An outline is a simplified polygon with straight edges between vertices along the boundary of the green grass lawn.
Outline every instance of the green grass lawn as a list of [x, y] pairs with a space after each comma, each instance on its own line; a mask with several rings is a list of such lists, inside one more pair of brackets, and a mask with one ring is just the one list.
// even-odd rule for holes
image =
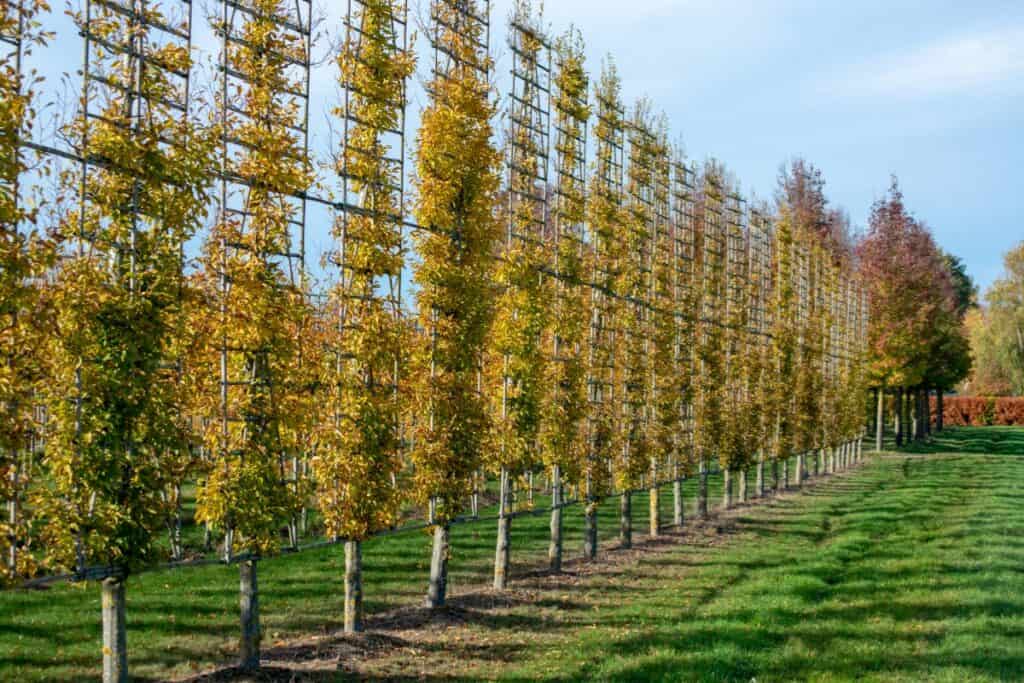
[[[411, 626], [371, 620], [374, 635], [354, 638], [334, 635], [341, 623], [342, 548], [331, 548], [262, 561], [260, 579], [265, 646], [273, 680], [343, 680], [351, 676], [451, 680], [653, 680], [770, 681], [808, 680], [965, 681], [1024, 680], [1024, 430], [1005, 428], [949, 429], [931, 442], [875, 458], [855, 472], [821, 482], [812, 489], [739, 510], [706, 527], [632, 553], [612, 552], [604, 561], [557, 576], [527, 574], [546, 549], [547, 517], [517, 519], [513, 526], [513, 590], [501, 600], [485, 589], [493, 557], [494, 523], [463, 525], [454, 531], [452, 611]], [[182, 675], [231, 662], [237, 643], [237, 569], [216, 566], [141, 574], [128, 583], [129, 653], [133, 673], [150, 678]], [[0, 680], [79, 680], [97, 676], [99, 659], [99, 590], [93, 585], [0, 593]], [[427, 534], [416, 532], [373, 540], [364, 550], [367, 609], [371, 614], [419, 603], [425, 588], [429, 548]], [[574, 508], [566, 514], [566, 557], [578, 554], [581, 543], [580, 513]], [[617, 528], [617, 506], [611, 500], [602, 513], [602, 535], [608, 548]], [[638, 539], [645, 528], [646, 500], [638, 495], [633, 508]], [[670, 519], [671, 495], [662, 495], [664, 519]], [[720, 488], [713, 486], [712, 503], [719, 503]], [[685, 493], [692, 504], [692, 482]]]
[[[133, 675], [145, 678], [175, 677], [235, 660], [238, 644], [238, 571], [236, 566], [211, 565], [147, 572], [130, 577], [127, 586], [127, 608], [129, 667]], [[98, 678], [101, 663], [100, 588], [96, 582], [81, 584], [57, 584], [47, 589], [0, 591], [0, 681], [66, 680], [73, 681]], [[263, 559], [259, 564], [260, 606], [265, 648], [285, 638], [342, 627], [344, 552], [340, 545]], [[363, 549], [365, 607], [368, 614], [420, 601], [426, 594], [431, 539], [425, 530], [404, 532], [367, 541]], [[490, 582], [497, 522], [482, 521], [453, 526], [450, 590], [455, 594], [467, 587]], [[540, 515], [515, 519], [512, 525], [513, 571], [537, 565], [547, 556], [548, 516]], [[565, 509], [565, 559], [577, 558], [582, 552], [582, 512], [578, 506]], [[618, 499], [603, 504], [598, 518], [601, 542], [605, 548], [616, 542], [618, 531]], [[635, 534], [647, 533], [648, 496], [636, 494], [632, 508]], [[666, 489], [659, 498], [662, 521], [672, 522], [672, 492]], [[708, 484], [711, 508], [721, 505], [721, 478], [715, 475]], [[684, 482], [686, 514], [694, 512], [696, 481]], [[197, 545], [201, 536], [199, 529], [185, 528], [185, 538]], [[537, 496], [536, 506], [548, 505], [547, 497]], [[487, 507], [480, 514], [491, 515], [496, 511]]]

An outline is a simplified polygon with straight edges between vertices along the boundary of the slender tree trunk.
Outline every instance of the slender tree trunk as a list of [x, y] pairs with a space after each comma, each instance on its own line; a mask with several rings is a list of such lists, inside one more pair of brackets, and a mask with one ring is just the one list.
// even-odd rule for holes
[[241, 670], [250, 671], [258, 669], [260, 665], [260, 649], [261, 633], [259, 617], [258, 585], [257, 580], [257, 559], [246, 559], [239, 563], [240, 581], [240, 611], [241, 621], [240, 666]]
[[655, 478], [652, 473], [652, 478], [651, 485], [649, 489], [649, 536], [656, 537], [659, 535], [661, 523], [660, 516], [660, 511], [659, 488]]
[[939, 432], [943, 431], [944, 425], [944, 407], [943, 403], [944, 397], [944, 390], [940, 388], [936, 390], [936, 406], [935, 431]]
[[510, 552], [510, 529], [511, 519], [509, 515], [510, 499], [510, 476], [506, 469], [502, 467], [500, 475], [498, 524], [494, 570], [493, 586], [495, 590], [503, 590], [507, 587]]
[[676, 527], [681, 527], [684, 522], [684, 506], [682, 484], [677, 464], [675, 471], [675, 479], [673, 483], [673, 522]]
[[346, 540], [345, 545], [345, 580], [344, 629], [346, 633], [354, 633], [363, 631], [363, 606], [361, 542], [357, 540]]
[[880, 387], [876, 389], [876, 407], [875, 430], [875, 450], [881, 453], [883, 446], [884, 424], [884, 403], [885, 397], [884, 388]]
[[746, 467], [739, 470], [738, 477], [739, 494], [738, 495], [740, 502], [745, 503], [748, 501], [747, 471]]
[[920, 391], [917, 387], [909, 391], [907, 399], [908, 405], [908, 417], [909, 437], [908, 441], [917, 441], [920, 437], [920, 421], [919, 417], [920, 411]]
[[932, 389], [928, 388], [925, 392], [922, 403], [922, 412], [924, 423], [925, 437], [930, 436], [933, 430], [932, 424], [931, 407], [931, 397]]
[[591, 561], [596, 560], [597, 556], [598, 542], [598, 507], [596, 501], [590, 500], [585, 508], [584, 529], [584, 550], [583, 548], [584, 559]]
[[110, 577], [103, 580], [101, 588], [101, 594], [103, 645], [103, 683], [126, 683], [128, 679], [125, 612], [125, 579], [121, 577]]
[[760, 498], [763, 498], [765, 493], [765, 474], [764, 469], [765, 465], [763, 452], [759, 454], [756, 469], [755, 495]]
[[790, 476], [789, 459], [788, 457], [783, 460], [782, 465], [782, 483], [783, 489], [788, 489], [790, 485]]
[[730, 509], [732, 506], [733, 498], [732, 471], [727, 467], [722, 469], [723, 475], [723, 497], [722, 501], [724, 509]]
[[[15, 464], [11, 469], [10, 477], [11, 479], [11, 497], [8, 503], [8, 518], [9, 526], [12, 536], [17, 533], [19, 513], [19, 465]], [[7, 559], [9, 572], [11, 577], [18, 577], [18, 570], [19, 557], [18, 555], [19, 547], [18, 539], [14, 537], [10, 539], [9, 551]]]
[[448, 565], [450, 530], [447, 524], [434, 524], [434, 530], [430, 574], [430, 579], [426, 601], [426, 607], [431, 608], [439, 608], [445, 605], [448, 574]]
[[904, 400], [903, 402], [904, 391], [902, 387], [897, 387], [895, 393], [894, 427], [895, 435], [895, 442], [897, 447], [903, 446], [903, 422]]
[[627, 491], [621, 494], [620, 499], [620, 547], [628, 549], [632, 547], [632, 519], [631, 494]]
[[779, 463], [778, 459], [772, 459], [772, 486], [774, 491], [777, 492], [781, 489], [781, 483]]
[[552, 508], [550, 522], [549, 565], [550, 569], [555, 572], [560, 572], [562, 565], [563, 534], [562, 507], [563, 496], [560, 469], [559, 465], [554, 465], [552, 469], [551, 492]]
[[801, 453], [797, 455], [796, 466], [796, 480], [798, 488], [803, 486], [805, 467], [805, 453]]
[[699, 468], [699, 480], [698, 491], [697, 510], [698, 516], [702, 519], [707, 519], [709, 515], [708, 506], [708, 468], [707, 461], [702, 459]]

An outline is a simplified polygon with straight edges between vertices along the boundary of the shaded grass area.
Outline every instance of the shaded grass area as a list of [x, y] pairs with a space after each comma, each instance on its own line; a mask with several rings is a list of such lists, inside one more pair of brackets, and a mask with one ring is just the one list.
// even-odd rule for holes
[[[1024, 493], [1021, 489], [1024, 461], [1019, 450], [1000, 450], [998, 455], [963, 453], [931, 457], [882, 456], [861, 471], [799, 496], [743, 512], [725, 546], [678, 545], [656, 557], [640, 560], [624, 582], [621, 576], [596, 577], [570, 608], [534, 617], [546, 635], [524, 645], [496, 670], [504, 680], [895, 681], [1024, 681]], [[981, 440], [1013, 449], [1024, 433], [974, 434], [966, 431], [948, 437], [962, 448], [975, 448]], [[477, 674], [451, 670], [447, 676], [472, 680]], [[582, 617], [570, 620], [560, 616], [567, 611]]]
[[943, 453], [962, 453], [1024, 456], [1024, 427], [988, 426], [986, 427], [957, 427], [947, 428], [940, 432], [931, 434], [927, 439], [910, 443], [897, 450], [901, 453], [928, 454]]
[[[212, 565], [146, 572], [129, 578], [127, 589], [128, 651], [131, 673], [140, 679], [178, 676], [235, 660], [238, 644], [238, 568]], [[99, 585], [95, 583], [59, 584], [46, 589], [0, 592], [0, 680], [86, 680], [98, 678], [101, 658]], [[341, 545], [263, 559], [259, 564], [260, 604], [265, 649], [299, 634], [331, 632], [342, 627], [344, 555]], [[410, 531], [370, 540], [364, 544], [364, 592], [367, 615], [420, 601], [425, 594], [429, 567], [430, 539], [426, 531]], [[453, 594], [491, 581], [496, 522], [482, 521], [452, 527], [451, 590]], [[543, 563], [548, 545], [548, 516], [519, 517], [512, 523], [513, 577]], [[582, 552], [582, 511], [577, 505], [564, 511], [565, 559], [577, 558]], [[614, 544], [618, 533], [618, 499], [610, 499], [600, 507], [599, 528], [603, 548]], [[647, 532], [648, 495], [634, 494], [632, 508], [635, 534]], [[658, 501], [663, 523], [672, 523], [671, 487], [664, 487]], [[711, 508], [721, 506], [721, 477], [716, 475], [708, 482]], [[683, 482], [687, 516], [694, 512], [696, 481]], [[187, 537], [198, 540], [200, 531], [186, 528]], [[550, 500], [538, 495], [534, 504], [545, 507]], [[481, 510], [482, 516], [495, 513], [491, 508]]]

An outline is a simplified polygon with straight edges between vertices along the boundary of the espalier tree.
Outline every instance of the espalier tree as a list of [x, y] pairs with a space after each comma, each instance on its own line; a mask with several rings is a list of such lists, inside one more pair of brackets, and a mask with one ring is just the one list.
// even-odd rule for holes
[[399, 392], [401, 360], [411, 335], [401, 316], [395, 286], [404, 264], [400, 165], [387, 145], [387, 132], [401, 126], [407, 80], [415, 70], [414, 56], [400, 44], [393, 19], [404, 17], [404, 4], [396, 0], [367, 0], [350, 19], [360, 32], [350, 34], [336, 58], [342, 87], [348, 88], [348, 110], [338, 109], [335, 114], [349, 117], [348, 137], [335, 169], [348, 183], [346, 196], [359, 208], [340, 214], [334, 223], [334, 238], [340, 247], [333, 260], [340, 274], [329, 295], [323, 331], [325, 348], [321, 364], [322, 405], [313, 469], [317, 486], [317, 499], [328, 537], [346, 539], [344, 630], [362, 631], [361, 542], [373, 533], [397, 523], [401, 498], [395, 481], [402, 467]]
[[681, 354], [681, 327], [686, 324], [679, 305], [682, 294], [679, 279], [681, 258], [670, 210], [671, 176], [671, 151], [668, 141], [667, 120], [662, 116], [657, 123], [654, 151], [653, 231], [651, 236], [650, 313], [650, 355], [649, 378], [651, 399], [649, 425], [651, 451], [649, 461], [649, 535], [658, 536], [660, 524], [658, 483], [676, 461], [683, 436], [684, 418], [683, 410], [687, 381], [680, 366]]
[[620, 491], [620, 542], [623, 547], [630, 547], [632, 537], [631, 490], [640, 485], [641, 476], [650, 468], [651, 446], [649, 428], [652, 388], [650, 378], [651, 337], [650, 328], [652, 234], [654, 225], [654, 201], [656, 138], [653, 132], [650, 105], [645, 99], [636, 103], [628, 128], [628, 156], [626, 193], [627, 197], [622, 236], [624, 252], [619, 273], [617, 292], [625, 298], [622, 331], [622, 361], [617, 366], [617, 385], [623, 441], [621, 450], [613, 461], [616, 488]]
[[682, 475], [691, 475], [697, 467], [694, 445], [693, 410], [697, 384], [695, 373], [697, 337], [702, 290], [696, 255], [697, 237], [695, 207], [696, 194], [694, 180], [696, 173], [695, 165], [687, 165], [681, 149], [673, 152], [672, 193], [672, 234], [674, 271], [672, 275], [673, 307], [676, 318], [673, 360], [673, 379], [678, 382], [680, 421], [676, 427], [678, 436], [673, 446], [672, 472], [675, 479], [673, 487], [674, 523], [680, 526], [683, 522], [683, 506]]
[[736, 190], [732, 190], [727, 199], [725, 250], [726, 255], [724, 336], [725, 346], [723, 428], [718, 455], [724, 478], [723, 501], [725, 507], [731, 507], [733, 500], [733, 475], [741, 475], [740, 488], [744, 489], [746, 484], [743, 474], [754, 452], [750, 439], [757, 417], [752, 400], [752, 381], [757, 372], [755, 350], [749, 335], [751, 295], [750, 285], [755, 279], [751, 276], [747, 240], [743, 222], [742, 204]]
[[797, 375], [799, 342], [797, 325], [799, 304], [797, 284], [796, 239], [792, 211], [785, 205], [781, 205], [775, 223], [771, 264], [772, 290], [768, 308], [771, 337], [771, 380], [766, 388], [767, 407], [768, 452], [771, 463], [773, 487], [779, 488], [779, 463], [793, 452], [795, 428], [793, 390]]
[[725, 180], [723, 167], [715, 161], [708, 161], [703, 172], [699, 214], [698, 267], [701, 290], [697, 347], [698, 389], [695, 404], [695, 429], [701, 474], [698, 496], [698, 514], [707, 516], [707, 475], [709, 461], [717, 456], [724, 432], [725, 374], [725, 336], [724, 332], [726, 285], [726, 233], [724, 221]]
[[414, 237], [420, 259], [414, 270], [420, 335], [411, 358], [413, 413], [411, 457], [414, 464], [416, 498], [430, 507], [434, 536], [428, 604], [433, 607], [443, 606], [446, 594], [449, 525], [472, 490], [473, 475], [480, 466], [489, 420], [478, 386], [481, 357], [493, 315], [492, 263], [502, 233], [494, 211], [499, 187], [500, 154], [492, 142], [492, 118], [495, 112], [488, 75], [492, 63], [483, 44], [485, 30], [482, 23], [466, 20], [465, 12], [480, 16], [481, 4], [473, 0], [463, 3], [435, 0], [431, 8], [436, 17], [436, 49], [450, 64], [447, 70], [437, 71], [428, 85], [429, 101], [422, 114], [415, 152], [416, 172], [415, 216], [422, 229]]
[[103, 98], [86, 88], [80, 103], [81, 113], [66, 131], [83, 159], [103, 161], [64, 173], [62, 189], [78, 201], [78, 208], [66, 210], [54, 232], [61, 252], [47, 292], [54, 312], [46, 353], [50, 363], [44, 399], [49, 416], [45, 458], [47, 486], [38, 488], [34, 505], [42, 524], [40, 532], [51, 565], [79, 570], [98, 563], [112, 569], [104, 583], [104, 676], [111, 681], [125, 678], [124, 581], [128, 573], [162, 556], [154, 540], [168, 513], [164, 496], [172, 471], [167, 465], [188, 444], [180, 419], [182, 398], [170, 353], [181, 308], [183, 246], [202, 225], [207, 209], [212, 136], [196, 128], [171, 105], [178, 91], [171, 74], [189, 71], [192, 57], [184, 46], [146, 42], [152, 23], [166, 20], [155, 8], [148, 9], [147, 23], [107, 9], [86, 28], [84, 16], [73, 15], [79, 26], [111, 41], [145, 45], [145, 61], [136, 54], [99, 53], [94, 66], [107, 74]]
[[550, 392], [544, 397], [540, 435], [541, 455], [551, 473], [553, 494], [550, 527], [549, 561], [552, 570], [560, 571], [562, 559], [562, 507], [566, 483], [580, 484], [586, 455], [587, 377], [587, 316], [591, 292], [582, 284], [589, 279], [585, 258], [584, 226], [586, 218], [585, 173], [586, 129], [591, 113], [588, 103], [588, 85], [583, 42], [578, 31], [570, 30], [556, 40], [553, 82], [555, 145], [555, 181], [552, 206], [554, 253], [554, 294], [549, 326], [545, 334], [547, 347], [552, 355], [545, 380]]
[[499, 513], [493, 586], [500, 590], [507, 586], [511, 525], [510, 509], [513, 482], [538, 463], [538, 443], [545, 397], [550, 395], [548, 367], [550, 360], [543, 347], [543, 333], [549, 325], [552, 281], [544, 272], [550, 268], [549, 248], [544, 239], [547, 216], [547, 200], [544, 180], [547, 155], [541, 87], [538, 76], [545, 47], [540, 18], [531, 17], [529, 3], [523, 0], [516, 3], [512, 42], [516, 49], [515, 86], [518, 91], [510, 103], [507, 149], [508, 197], [505, 234], [494, 278], [499, 289], [494, 308], [494, 317], [484, 366], [487, 390], [491, 400], [491, 428], [484, 464], [499, 480]]
[[301, 334], [310, 328], [311, 306], [292, 266], [292, 229], [298, 210], [291, 198], [308, 187], [312, 176], [301, 135], [296, 130], [302, 119], [302, 107], [291, 94], [300, 87], [290, 65], [305, 59], [306, 42], [295, 32], [284, 27], [288, 16], [285, 0], [257, 0], [239, 29], [216, 24], [217, 31], [237, 31], [237, 40], [225, 41], [224, 78], [237, 73], [234, 83], [225, 82], [219, 105], [223, 114], [221, 164], [230, 183], [222, 192], [220, 210], [204, 247], [200, 287], [207, 301], [208, 333], [204, 350], [206, 371], [219, 379], [206, 385], [214, 390], [199, 398], [196, 409], [205, 419], [204, 444], [211, 456], [197, 492], [196, 519], [224, 534], [224, 556], [239, 554], [243, 629], [241, 667], [259, 666], [259, 635], [256, 559], [279, 548], [281, 524], [291, 523], [296, 505], [295, 488], [284, 485], [298, 439], [309, 427], [309, 395], [301, 380], [310, 370], [304, 361]]
[[749, 427], [749, 449], [756, 459], [755, 495], [763, 497], [765, 490], [765, 464], [766, 448], [774, 431], [773, 412], [771, 408], [773, 371], [771, 334], [773, 285], [772, 274], [772, 252], [773, 228], [765, 206], [761, 204], [752, 209], [750, 216], [750, 282], [748, 331], [751, 336], [750, 342], [755, 348], [751, 350], [752, 375], [749, 379], [749, 387], [754, 414]]
[[0, 10], [0, 35], [17, 40], [15, 49], [0, 56], [0, 499], [6, 503], [6, 513], [0, 521], [0, 587], [33, 573], [37, 563], [31, 543], [31, 510], [25, 507], [37, 456], [34, 445], [37, 435], [34, 413], [37, 393], [45, 376], [45, 366], [42, 354], [47, 311], [38, 280], [52, 263], [52, 244], [36, 230], [37, 211], [27, 206], [21, 194], [21, 177], [28, 169], [21, 141], [31, 134], [35, 117], [34, 104], [39, 79], [33, 74], [23, 74], [23, 62], [34, 46], [44, 45], [47, 37], [38, 23], [38, 15], [50, 9], [44, 2], [32, 1]]
[[[826, 347], [822, 332], [825, 318], [823, 294], [823, 256], [822, 249], [810, 234], [802, 230], [798, 232], [800, 272], [798, 283], [800, 300], [798, 361], [794, 393], [795, 409], [794, 451], [801, 457], [821, 447], [822, 434], [823, 386], [822, 361]], [[799, 481], [804, 475], [801, 466], [796, 473]], [[788, 485], [788, 469], [783, 478]]]
[[590, 328], [587, 340], [589, 398], [590, 406], [587, 430], [587, 451], [583, 470], [585, 506], [584, 555], [586, 559], [595, 559], [597, 550], [597, 506], [611, 490], [609, 463], [620, 453], [623, 442], [620, 426], [616, 368], [621, 361], [621, 325], [626, 305], [618, 293], [618, 282], [624, 256], [621, 228], [624, 219], [622, 185], [622, 141], [624, 122], [620, 79], [613, 63], [607, 61], [595, 89], [596, 108], [595, 157], [592, 166], [587, 209], [587, 217], [592, 246], [589, 268], [594, 285], [590, 298]]

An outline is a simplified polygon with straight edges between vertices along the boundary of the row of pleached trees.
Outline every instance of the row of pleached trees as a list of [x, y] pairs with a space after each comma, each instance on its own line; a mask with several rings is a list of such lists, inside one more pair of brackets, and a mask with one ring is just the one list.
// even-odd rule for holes
[[[707, 511], [706, 473], [718, 466], [726, 478], [726, 501], [748, 496], [747, 471], [756, 465], [758, 493], [795, 453], [801, 482], [811, 453], [827, 468], [856, 455], [864, 421], [867, 300], [841, 220], [826, 212], [814, 170], [799, 162], [785, 171], [774, 205], [745, 199], [735, 178], [718, 161], [690, 164], [669, 140], [668, 122], [645, 99], [627, 107], [611, 61], [591, 85], [578, 32], [551, 39], [524, 2], [512, 22], [516, 74], [500, 145], [483, 4], [435, 0], [430, 11], [435, 58], [414, 148], [414, 194], [406, 206], [401, 138], [415, 58], [402, 38], [406, 10], [399, 0], [357, 1], [337, 57], [337, 82], [347, 97], [334, 113], [346, 126], [334, 169], [345, 186], [322, 267], [334, 275], [325, 289], [292, 257], [314, 176], [306, 147], [301, 64], [309, 51], [283, 0], [247, 0], [240, 29], [224, 25], [223, 81], [212, 122], [181, 115], [181, 75], [191, 71], [191, 53], [171, 41], [145, 40], [175, 21], [154, 5], [120, 11], [103, 3], [75, 21], [104, 42], [104, 92], [64, 133], [80, 163], [61, 172], [59, 196], [45, 218], [29, 209], [26, 188], [34, 83], [12, 57], [0, 70], [2, 200], [0, 490], [9, 510], [0, 539], [8, 584], [56, 569], [104, 578], [105, 672], [112, 681], [125, 677], [124, 590], [126, 576], [163, 558], [182, 559], [182, 487], [196, 485], [196, 519], [242, 569], [243, 666], [259, 665], [256, 562], [285, 545], [297, 546], [312, 508], [326, 537], [346, 545], [345, 628], [362, 628], [361, 541], [419, 515], [434, 529], [428, 604], [445, 603], [450, 528], [497, 481], [499, 517], [494, 586], [507, 584], [512, 515], [539, 474], [551, 488], [551, 565], [561, 567], [563, 508], [578, 500], [586, 518], [586, 557], [597, 553], [598, 509], [609, 496], [619, 496], [622, 542], [631, 543], [631, 493], [650, 490], [650, 533], [659, 533], [659, 488], [674, 483], [676, 524], [682, 521], [680, 480], [697, 475], [699, 510]], [[44, 5], [29, 1], [4, 15], [3, 34], [17, 36], [20, 54], [44, 38], [33, 18]], [[186, 251], [199, 237], [203, 245], [192, 269]]]

